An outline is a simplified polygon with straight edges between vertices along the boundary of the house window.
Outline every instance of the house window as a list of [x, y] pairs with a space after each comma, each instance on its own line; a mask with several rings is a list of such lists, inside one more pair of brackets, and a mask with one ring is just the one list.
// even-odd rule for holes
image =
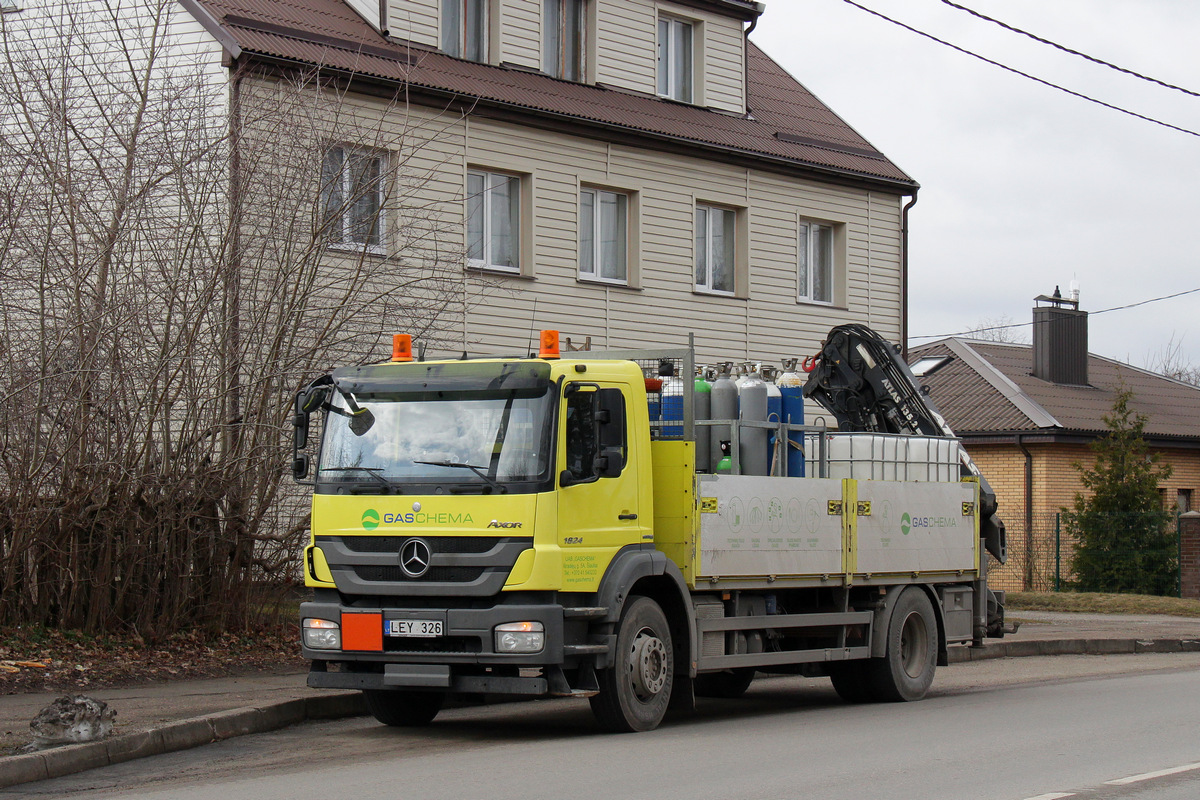
[[580, 239], [579, 270], [580, 278], [619, 283], [627, 283], [628, 215], [628, 195], [620, 193], [592, 188], [582, 188], [580, 200]]
[[478, 62], [487, 61], [487, 27], [488, 23], [487, 0], [441, 0], [442, 6], [441, 50], [452, 56]]
[[658, 24], [658, 95], [690, 104], [693, 94], [693, 24], [671, 17], [660, 17]]
[[584, 29], [584, 0], [544, 0], [543, 35], [544, 57], [543, 70], [556, 77], [574, 81], [583, 81]]
[[1178, 513], [1189, 513], [1192, 509], [1192, 489], [1178, 489], [1177, 494], [1177, 509]]
[[735, 286], [735, 211], [712, 206], [697, 205], [695, 212], [695, 286], [698, 291], [733, 294]]
[[509, 175], [471, 170], [467, 177], [467, 210], [468, 262], [475, 267], [520, 271], [520, 178]]
[[833, 261], [834, 239], [832, 226], [815, 223], [801, 222], [799, 229], [798, 254], [798, 299], [802, 301], [822, 303], [832, 303], [834, 299], [833, 286]]
[[384, 158], [377, 153], [336, 146], [327, 151], [323, 161], [321, 195], [325, 236], [330, 244], [348, 246], [360, 246], [372, 249], [382, 248], [382, 211], [384, 203], [383, 186]]

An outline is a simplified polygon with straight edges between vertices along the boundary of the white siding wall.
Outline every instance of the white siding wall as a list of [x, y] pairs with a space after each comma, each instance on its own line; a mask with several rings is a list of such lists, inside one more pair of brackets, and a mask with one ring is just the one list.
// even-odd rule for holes
[[[595, 348], [684, 346], [689, 332], [695, 333], [699, 358], [708, 361], [752, 358], [777, 363], [782, 358], [813, 354], [832, 325], [853, 321], [869, 324], [887, 338], [897, 341], [900, 331], [900, 197], [616, 145], [480, 119], [452, 123], [442, 119], [439, 136], [429, 138], [430, 156], [419, 164], [432, 176], [429, 197], [447, 231], [457, 232], [441, 244], [463, 248], [463, 189], [467, 165], [528, 175], [535, 211], [535, 241], [522, 255], [532, 264], [527, 277], [517, 277], [463, 270], [466, 317], [453, 319], [461, 337], [446, 352], [481, 354], [522, 352], [528, 345], [529, 330], [552, 327], [580, 343], [589, 335]], [[631, 270], [637, 273], [636, 288], [583, 283], [577, 279], [578, 196], [581, 183], [629, 191], [639, 212], [630, 222], [639, 249], [631, 252]], [[693, 212], [697, 200], [747, 209], [749, 217], [749, 289], [747, 297], [717, 297], [693, 292]], [[797, 226], [802, 218], [834, 223], [844, 234], [844, 261], [839, 264], [837, 304], [830, 306], [797, 302]]]
[[596, 82], [603, 83], [652, 94], [656, 93], [656, 65], [657, 15], [653, 3], [622, 0], [596, 0]]
[[380, 0], [346, 0], [347, 5], [358, 14], [375, 29], [378, 30], [380, 22], [380, 11], [379, 4]]
[[536, 69], [541, 69], [541, 28], [542, 4], [541, 0], [501, 0], [500, 5], [501, 26], [500, 31], [500, 57], [495, 61], [512, 63]]
[[433, 47], [439, 47], [439, 0], [388, 0], [387, 23], [389, 35]]
[[615, 0], [597, 0], [597, 81], [651, 94], [656, 93], [657, 47], [657, 20], [661, 12], [694, 22], [694, 44], [696, 63], [695, 100], [697, 104], [737, 113], [745, 112], [744, 59], [744, 39], [742, 27], [737, 20], [665, 2], [653, 3], [632, 3]]

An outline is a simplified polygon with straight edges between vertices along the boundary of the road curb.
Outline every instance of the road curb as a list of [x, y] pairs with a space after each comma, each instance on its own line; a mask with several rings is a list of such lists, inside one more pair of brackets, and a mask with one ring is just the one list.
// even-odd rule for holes
[[1110, 638], [1097, 639], [1030, 640], [992, 643], [979, 647], [968, 646], [950, 647], [948, 654], [950, 664], [962, 663], [999, 658], [1064, 655], [1100, 655], [1146, 653], [1200, 652], [1200, 639], [1156, 639]]
[[366, 714], [362, 693], [351, 691], [290, 700], [254, 707], [238, 708], [119, 735], [101, 741], [62, 746], [32, 753], [0, 757], [0, 788], [77, 773], [89, 769], [116, 764], [139, 758], [187, 749], [238, 736], [280, 729], [307, 720], [326, 720]]

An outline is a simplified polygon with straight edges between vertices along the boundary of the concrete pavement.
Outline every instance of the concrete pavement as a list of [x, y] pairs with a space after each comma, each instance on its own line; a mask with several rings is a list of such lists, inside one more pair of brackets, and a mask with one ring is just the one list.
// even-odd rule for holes
[[[158, 683], [131, 688], [82, 692], [104, 701], [117, 710], [115, 735], [98, 742], [63, 746], [29, 754], [0, 757], [0, 787], [50, 778], [147, 756], [189, 748], [231, 737], [277, 729], [310, 719], [328, 719], [362, 714], [366, 712], [359, 692], [308, 689], [304, 673]], [[1200, 618], [1010, 611], [1008, 619], [1022, 623], [1018, 633], [976, 649], [958, 645], [951, 649], [951, 664], [982, 659], [1039, 655], [1200, 651]], [[63, 691], [57, 693], [0, 695], [0, 744], [7, 748], [30, 741], [29, 721]]]

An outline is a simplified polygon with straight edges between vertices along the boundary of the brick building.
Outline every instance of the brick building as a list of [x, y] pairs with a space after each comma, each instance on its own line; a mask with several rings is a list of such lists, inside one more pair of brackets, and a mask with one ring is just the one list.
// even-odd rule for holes
[[1091, 465], [1095, 458], [1088, 445], [1107, 431], [1102, 417], [1111, 410], [1117, 390], [1123, 385], [1133, 391], [1132, 408], [1146, 416], [1145, 437], [1150, 449], [1174, 470], [1160, 487], [1164, 504], [1186, 513], [1200, 502], [1200, 388], [1087, 352], [1087, 313], [1061, 298], [1043, 296], [1034, 310], [1033, 345], [946, 338], [912, 349], [909, 358], [915, 373], [997, 493], [1001, 515], [1008, 529], [1009, 563], [993, 572], [993, 584], [1011, 590], [1052, 588], [1059, 562], [1065, 577], [1071, 556], [1065, 543], [1059, 546], [1055, 517], [1083, 488], [1076, 464]]

